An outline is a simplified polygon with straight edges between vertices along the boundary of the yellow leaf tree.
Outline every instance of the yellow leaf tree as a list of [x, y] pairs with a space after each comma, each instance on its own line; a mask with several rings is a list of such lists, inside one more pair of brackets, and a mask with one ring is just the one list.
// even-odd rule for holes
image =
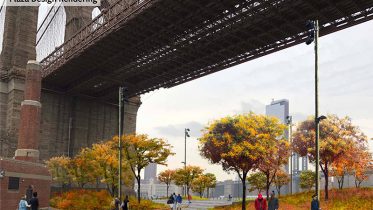
[[62, 188], [64, 188], [67, 184], [71, 183], [72, 179], [71, 175], [69, 173], [69, 169], [71, 162], [71, 158], [64, 156], [61, 156], [57, 157], [53, 157], [47, 161], [46, 160], [46, 164], [52, 176], [52, 179], [57, 182], [61, 184]]
[[[261, 158], [267, 154], [267, 148], [261, 142], [273, 137], [272, 130], [267, 127], [268, 116], [262, 115], [258, 115], [251, 112], [250, 113], [241, 115], [230, 116], [214, 121], [207, 126], [203, 131], [202, 137], [200, 139], [200, 147], [201, 155], [209, 160], [213, 163], [222, 165], [224, 171], [233, 171], [237, 173], [243, 185], [242, 205], [242, 209], [246, 210], [246, 181], [248, 172], [256, 167], [260, 162]], [[280, 136], [276, 134], [275, 136]]]
[[141, 177], [140, 173], [145, 167], [151, 163], [154, 163], [162, 165], [166, 165], [166, 162], [169, 155], [174, 155], [171, 151], [171, 145], [164, 140], [159, 138], [151, 138], [147, 135], [143, 134], [133, 134], [129, 135], [122, 135], [123, 144], [125, 149], [125, 154], [131, 170], [137, 181], [138, 186], [137, 193], [138, 202], [140, 203], [140, 196], [141, 182], [140, 184]]
[[263, 116], [260, 122], [261, 131], [264, 135], [261, 139], [261, 144], [266, 148], [266, 152], [262, 155], [256, 168], [260, 171], [264, 173], [266, 177], [266, 192], [267, 200], [269, 197], [269, 189], [275, 178], [278, 171], [280, 171], [283, 165], [287, 164], [289, 159], [290, 153], [290, 145], [287, 139], [285, 139], [284, 132], [287, 126], [281, 123], [278, 118], [266, 116]]
[[216, 178], [214, 174], [208, 173], [207, 174], [203, 174], [192, 180], [191, 187], [194, 192], [198, 192], [199, 193], [201, 198], [202, 198], [204, 192], [207, 191], [207, 198], [209, 189], [215, 187], [216, 183]]
[[167, 169], [167, 170], [160, 172], [158, 176], [158, 180], [161, 182], [165, 183], [166, 185], [166, 194], [168, 195], [166, 195], [168, 198], [169, 187], [172, 182], [174, 179], [175, 174], [175, 170], [173, 170]]
[[[328, 115], [326, 119], [320, 122], [320, 161], [319, 165], [324, 175], [325, 181], [325, 200], [328, 200], [328, 181], [330, 168], [338, 159], [347, 154], [352, 145], [356, 145], [356, 148], [362, 149], [366, 148], [367, 138], [360, 130], [357, 126], [353, 125], [350, 118], [346, 116], [347, 117], [340, 118], [335, 115]], [[300, 123], [294, 135], [293, 142], [293, 150], [302, 156], [308, 156], [310, 161], [315, 162], [315, 127], [314, 118], [310, 116], [310, 118]]]
[[[107, 189], [112, 196], [116, 195], [118, 191], [118, 169], [119, 163], [118, 139], [117, 135], [110, 140], [92, 145], [91, 153], [93, 162], [95, 166], [95, 173], [96, 179], [100, 179], [100, 183], [101, 182], [107, 185]], [[122, 163], [122, 172], [121, 179], [123, 184], [130, 186], [134, 179], [127, 160], [123, 158]]]
[[211, 188], [215, 188], [216, 186], [217, 180], [215, 175], [211, 173], [206, 173], [205, 175], [208, 179], [207, 186], [206, 184], [207, 192], [207, 198], [209, 198], [209, 193]]
[[176, 185], [181, 186], [186, 186], [187, 192], [188, 195], [191, 187], [191, 185], [193, 180], [203, 174], [203, 169], [198, 166], [193, 166], [189, 165], [184, 168], [177, 169], [174, 177], [175, 183]]

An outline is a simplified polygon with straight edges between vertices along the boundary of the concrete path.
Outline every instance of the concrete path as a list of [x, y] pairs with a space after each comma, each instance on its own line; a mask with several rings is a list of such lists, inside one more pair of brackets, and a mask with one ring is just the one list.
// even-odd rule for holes
[[[200, 201], [196, 200], [193, 200], [191, 204], [189, 205], [185, 202], [182, 203], [182, 209], [185, 210], [202, 210], [211, 208], [219, 206], [224, 206], [233, 204], [232, 203], [231, 201], [219, 200], [204, 200]], [[154, 202], [166, 204], [166, 200], [153, 200]]]

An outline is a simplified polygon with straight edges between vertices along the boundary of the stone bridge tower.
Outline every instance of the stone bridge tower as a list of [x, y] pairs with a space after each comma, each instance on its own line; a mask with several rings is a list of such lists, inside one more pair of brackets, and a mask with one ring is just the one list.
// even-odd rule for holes
[[[89, 146], [93, 143], [104, 140], [109, 139], [118, 133], [118, 107], [116, 103], [115, 104], [88, 97], [46, 89], [42, 85], [41, 100], [42, 107], [41, 112], [39, 148], [41, 161], [53, 156], [64, 155], [73, 156], [79, 152], [80, 148]], [[17, 147], [18, 131], [20, 124], [20, 117], [21, 103], [24, 99], [24, 94], [25, 72], [27, 61], [36, 59], [35, 43], [36, 39], [38, 7], [6, 7], [6, 13], [4, 31], [3, 48], [0, 59], [0, 156], [7, 157], [13, 157]], [[69, 39], [72, 36], [82, 27], [91, 21], [93, 7], [65, 7], [66, 17], [65, 40]], [[141, 103], [140, 97], [133, 97], [125, 106], [125, 119], [124, 132], [129, 133], [135, 132], [136, 128], [136, 118], [138, 109]]]

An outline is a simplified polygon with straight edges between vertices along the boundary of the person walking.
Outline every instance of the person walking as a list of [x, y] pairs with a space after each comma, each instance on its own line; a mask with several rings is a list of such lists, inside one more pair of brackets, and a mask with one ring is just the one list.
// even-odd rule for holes
[[125, 198], [123, 201], [122, 206], [121, 204], [122, 210], [128, 210], [129, 208], [129, 199], [127, 194]]
[[120, 207], [120, 201], [118, 197], [117, 196], [114, 200], [114, 210], [121, 210], [119, 209]]
[[181, 209], [182, 199], [181, 195], [179, 193], [176, 199], [177, 207], [176, 209]]
[[172, 197], [173, 195], [173, 202], [174, 200], [173, 204], [173, 208], [171, 209], [176, 210], [177, 208], [177, 197], [175, 193], [173, 193]]
[[256, 199], [254, 204], [255, 206], [255, 210], [267, 210], [267, 203], [265, 198], [263, 198], [262, 194], [259, 193], [257, 199]]
[[169, 204], [171, 209], [173, 209], [173, 205], [175, 201], [174, 202], [174, 198], [172, 194], [167, 201], [167, 204]]
[[192, 204], [191, 203], [192, 197], [189, 193], [188, 195], [188, 205]]
[[31, 210], [38, 210], [39, 208], [39, 201], [37, 196], [38, 196], [37, 192], [33, 192], [33, 196], [30, 201], [29, 203], [31, 206]]
[[270, 198], [268, 202], [268, 210], [278, 210], [279, 208], [279, 202], [278, 198], [275, 197], [275, 193], [273, 190], [270, 195]]
[[317, 198], [317, 195], [316, 194], [312, 196], [313, 200], [312, 198], [311, 206], [311, 210], [319, 210], [319, 202]]
[[26, 195], [22, 196], [21, 198], [18, 206], [18, 210], [27, 210], [27, 206], [28, 207], [32, 206], [28, 204], [26, 200]]

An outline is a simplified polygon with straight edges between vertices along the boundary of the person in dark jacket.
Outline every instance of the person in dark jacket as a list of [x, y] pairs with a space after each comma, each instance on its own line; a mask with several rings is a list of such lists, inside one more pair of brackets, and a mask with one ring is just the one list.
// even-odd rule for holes
[[270, 198], [268, 202], [268, 210], [278, 210], [279, 208], [279, 203], [278, 198], [275, 197], [275, 193], [273, 190], [270, 195]]
[[319, 202], [317, 198], [317, 197], [316, 193], [312, 198], [313, 198], [311, 204], [311, 210], [319, 210]]
[[125, 200], [124, 198], [121, 208], [122, 206], [122, 210], [128, 210], [129, 208], [128, 209], [129, 203], [129, 199], [127, 194], [125, 198]]
[[31, 210], [38, 210], [39, 206], [39, 202], [37, 196], [38, 196], [37, 192], [33, 192], [33, 196], [30, 201], [29, 203], [31, 206]]
[[258, 210], [267, 210], [267, 203], [265, 198], [263, 198], [262, 194], [259, 193], [257, 199], [256, 198], [254, 205], [255, 203], [255, 209]]

